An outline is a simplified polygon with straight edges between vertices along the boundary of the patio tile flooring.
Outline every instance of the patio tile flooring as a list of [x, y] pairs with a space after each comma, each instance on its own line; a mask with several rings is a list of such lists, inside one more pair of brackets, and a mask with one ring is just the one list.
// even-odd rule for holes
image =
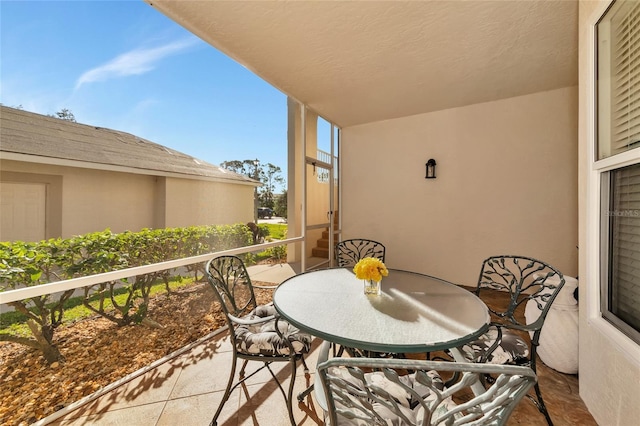
[[[119, 386], [107, 393], [51, 422], [50, 424], [72, 426], [89, 424], [98, 426], [115, 425], [139, 426], [156, 425], [208, 425], [220, 402], [225, 388], [231, 364], [232, 348], [229, 342], [228, 333], [224, 332], [159, 365], [140, 376]], [[218, 421], [219, 426], [253, 425], [258, 426], [278, 426], [290, 424], [283, 396], [267, 371], [262, 371], [234, 390]], [[578, 395], [578, 376], [562, 374], [538, 361], [538, 376], [543, 395], [551, 416], [556, 426], [572, 426], [578, 424], [585, 426], [597, 425]], [[298, 425], [322, 425], [322, 411], [316, 404], [313, 391], [303, 403], [294, 402], [294, 415]], [[508, 425], [546, 425], [544, 418], [530, 401], [525, 398], [511, 416]], [[302, 367], [298, 366], [294, 395], [304, 390], [312, 382], [321, 340], [314, 338], [311, 351], [305, 359], [311, 372], [306, 377]], [[263, 281], [278, 282], [296, 273], [291, 267], [283, 268], [277, 267], [254, 270], [258, 275], [263, 274]], [[289, 382], [288, 363], [271, 364], [286, 390]], [[504, 300], [482, 298], [490, 305], [505, 303]], [[249, 362], [248, 371], [256, 364]], [[274, 273], [279, 275], [272, 280]]]
[[[51, 423], [55, 425], [75, 426], [80, 425], [208, 425], [222, 397], [231, 363], [231, 349], [227, 332], [195, 347], [190, 351], [174, 358]], [[235, 389], [221, 414], [218, 424], [222, 426], [239, 425], [279, 426], [289, 424], [284, 398], [268, 373], [264, 370], [248, 380], [247, 385]], [[597, 425], [578, 396], [578, 380], [576, 376], [561, 374], [541, 364], [539, 368], [539, 380], [550, 412], [556, 426], [580, 424], [584, 426]], [[294, 402], [294, 414], [298, 425], [323, 425], [322, 414], [312, 394], [302, 403]], [[523, 400], [509, 421], [509, 425], [545, 425], [544, 419], [530, 401]], [[302, 367], [298, 368], [294, 394], [303, 391], [312, 381], [320, 343], [319, 339], [314, 339], [311, 352], [306, 359], [311, 372], [306, 378]], [[285, 390], [289, 382], [287, 366], [283, 363], [274, 366], [274, 370], [284, 382]]]
[[[208, 425], [220, 401], [227, 382], [232, 352], [227, 332], [195, 347], [190, 351], [167, 362], [51, 423], [55, 425], [179, 425]], [[247, 385], [236, 389], [232, 394], [219, 419], [218, 425], [247, 425], [276, 426], [289, 424], [283, 396], [267, 371], [263, 370], [247, 381]], [[299, 424], [322, 424], [322, 414], [316, 413], [312, 396], [307, 402], [296, 407], [297, 399], [294, 403], [294, 413]], [[305, 376], [304, 369], [299, 366], [294, 394], [301, 392], [313, 381], [313, 374]], [[288, 363], [278, 363], [271, 365], [286, 389], [289, 383]], [[320, 341], [314, 338], [311, 352], [305, 360], [311, 370], [316, 363]], [[254, 366], [259, 364], [249, 362], [248, 371]]]

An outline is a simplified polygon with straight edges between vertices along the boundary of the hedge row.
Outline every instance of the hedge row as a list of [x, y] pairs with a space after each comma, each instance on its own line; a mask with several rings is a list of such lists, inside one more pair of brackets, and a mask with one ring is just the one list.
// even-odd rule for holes
[[[47, 283], [150, 264], [251, 245], [254, 241], [254, 234], [246, 224], [156, 229], [145, 229], [139, 232], [127, 232], [115, 234], [108, 230], [65, 239], [51, 239], [35, 243], [19, 242], [0, 242], [0, 291], [35, 286]], [[85, 287], [84, 305], [93, 311], [121, 325], [144, 321], [152, 284], [162, 280], [168, 288], [169, 280], [176, 272], [167, 270]], [[0, 340], [11, 341], [39, 349], [50, 363], [62, 358], [53, 341], [54, 330], [62, 323], [65, 303], [75, 291], [70, 290], [57, 295], [46, 295], [9, 303], [14, 308], [25, 315], [33, 337], [29, 338], [0, 332]], [[203, 272], [203, 264], [189, 265], [186, 270], [197, 278], [198, 272]], [[126, 301], [117, 303], [114, 295], [116, 289], [127, 294]], [[105, 309], [107, 299], [111, 301], [111, 309]]]

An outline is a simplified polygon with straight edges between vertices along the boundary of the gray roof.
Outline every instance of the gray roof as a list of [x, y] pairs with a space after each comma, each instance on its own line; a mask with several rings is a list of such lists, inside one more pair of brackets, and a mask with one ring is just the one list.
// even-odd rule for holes
[[0, 106], [0, 152], [31, 155], [42, 158], [61, 159], [82, 162], [82, 167], [91, 168], [91, 164], [121, 167], [137, 170], [142, 174], [179, 174], [194, 178], [198, 177], [258, 183], [246, 176], [232, 172], [180, 152], [125, 132], [82, 124], [12, 108]]

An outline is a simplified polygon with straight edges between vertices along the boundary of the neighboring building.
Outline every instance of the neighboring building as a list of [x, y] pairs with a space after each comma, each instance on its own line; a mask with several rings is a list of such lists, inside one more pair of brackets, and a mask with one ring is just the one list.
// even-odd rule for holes
[[125, 132], [82, 124], [2, 106], [0, 110], [0, 241], [24, 240], [31, 241], [84, 234], [109, 228], [112, 232], [136, 231], [146, 228], [178, 227], [196, 225], [245, 223], [253, 220], [253, 194], [257, 181]]

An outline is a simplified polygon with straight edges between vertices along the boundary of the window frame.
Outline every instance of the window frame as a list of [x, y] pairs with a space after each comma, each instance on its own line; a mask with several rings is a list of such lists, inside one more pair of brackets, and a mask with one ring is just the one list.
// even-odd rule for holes
[[603, 316], [601, 309], [603, 296], [601, 283], [608, 278], [608, 257], [601, 254], [609, 252], [602, 249], [608, 247], [608, 241], [603, 238], [603, 232], [608, 232], [608, 224], [604, 219], [609, 207], [607, 197], [603, 198], [603, 191], [607, 190], [608, 174], [612, 170], [640, 163], [640, 149], [635, 149], [598, 159], [598, 88], [597, 84], [598, 62], [598, 25], [615, 1], [610, 1], [594, 12], [589, 27], [589, 38], [590, 42], [588, 54], [589, 70], [586, 74], [587, 98], [586, 158], [588, 166], [585, 172], [586, 178], [585, 205], [585, 272], [580, 281], [586, 281], [586, 317], [588, 324], [598, 330], [616, 347], [640, 365], [640, 344], [635, 341]]

